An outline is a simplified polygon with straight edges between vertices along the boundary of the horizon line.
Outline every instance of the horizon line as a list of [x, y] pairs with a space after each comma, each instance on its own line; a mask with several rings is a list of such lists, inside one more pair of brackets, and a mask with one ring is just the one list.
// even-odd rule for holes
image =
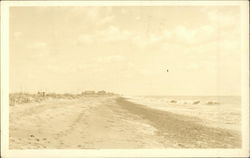
[[166, 95], [162, 94], [125, 94], [111, 91], [101, 90], [84, 90], [86, 91], [74, 92], [57, 92], [41, 91], [31, 92], [23, 91], [9, 92], [9, 94], [21, 93], [32, 94], [37, 94], [39, 92], [44, 92], [49, 94], [53, 93], [58, 94], [76, 94], [74, 95], [80, 94], [87, 91], [92, 91], [96, 93], [97, 95], [97, 92], [104, 91], [107, 93], [111, 93], [118, 94], [122, 96], [146, 96], [150, 97], [159, 96], [157, 97], [162, 96], [170, 96], [183, 97], [187, 96], [188, 97], [206, 96], [215, 97], [224, 97], [222, 96], [228, 97], [232, 96], [235, 97], [233, 96], [241, 97], [241, 95], [232, 95], [234, 94], [228, 95], [216, 95], [212, 94], [204, 95], [199, 94], [195, 95], [191, 94], [193, 95], [179, 94], [180, 95], [172, 94], [164, 94]]

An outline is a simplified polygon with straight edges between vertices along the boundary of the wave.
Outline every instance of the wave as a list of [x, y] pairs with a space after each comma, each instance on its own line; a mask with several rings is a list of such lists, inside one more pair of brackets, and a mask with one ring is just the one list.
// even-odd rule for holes
[[147, 97], [143, 96], [135, 97], [131, 97], [127, 96], [128, 101], [135, 102], [133, 103], [141, 104], [150, 108], [161, 110], [183, 115], [195, 117], [202, 119], [205, 125], [209, 125], [215, 127], [221, 127], [236, 130], [240, 130], [240, 123], [241, 109], [240, 102], [239, 98], [233, 98], [227, 97], [229, 98], [209, 97], [153, 97]]

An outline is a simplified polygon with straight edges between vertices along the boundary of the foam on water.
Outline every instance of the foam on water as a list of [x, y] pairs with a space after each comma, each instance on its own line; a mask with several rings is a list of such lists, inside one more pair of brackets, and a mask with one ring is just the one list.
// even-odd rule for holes
[[234, 96], [221, 96], [217, 97], [209, 96], [126, 96], [128, 100], [135, 103], [142, 104], [149, 107], [182, 115], [192, 116], [201, 119], [203, 124], [209, 126], [223, 128], [238, 131], [240, 131], [241, 105], [240, 97]]

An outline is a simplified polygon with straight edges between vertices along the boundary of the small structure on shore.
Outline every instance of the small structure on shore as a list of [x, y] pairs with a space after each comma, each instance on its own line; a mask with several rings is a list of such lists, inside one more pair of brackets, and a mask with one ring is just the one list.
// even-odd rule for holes
[[198, 101], [194, 101], [193, 104], [199, 104], [201, 102], [197, 100]]
[[171, 100], [170, 103], [177, 103], [177, 101], [175, 100]]
[[221, 104], [219, 102], [215, 101], [209, 101], [205, 104], [210, 105], [214, 105]]

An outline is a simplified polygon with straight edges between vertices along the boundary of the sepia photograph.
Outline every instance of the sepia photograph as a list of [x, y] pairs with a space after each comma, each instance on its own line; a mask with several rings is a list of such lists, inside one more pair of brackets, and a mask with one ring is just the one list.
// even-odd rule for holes
[[153, 156], [154, 150], [168, 151], [197, 150], [203, 149], [212, 150], [228, 149], [237, 151], [239, 157], [249, 155], [249, 107], [248, 92], [249, 88], [247, 40], [248, 36], [248, 18], [243, 20], [248, 14], [243, 8], [249, 6], [247, 1], [211, 5], [186, 3], [185, 5], [178, 3], [169, 5], [157, 3], [116, 3], [109, 1], [105, 2], [67, 4], [40, 2], [23, 3], [5, 2], [2, 8], [1, 34], [1, 124], [6, 130], [1, 129], [1, 140], [6, 150], [21, 153], [27, 151], [37, 151], [41, 152], [49, 150], [62, 151], [74, 150], [83, 151], [109, 150], [114, 152], [122, 150], [131, 151], [151, 151]]

